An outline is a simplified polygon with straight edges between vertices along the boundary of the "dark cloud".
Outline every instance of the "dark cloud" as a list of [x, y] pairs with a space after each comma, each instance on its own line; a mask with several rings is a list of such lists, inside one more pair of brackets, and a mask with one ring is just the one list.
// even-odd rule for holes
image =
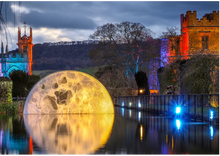
[[[162, 31], [166, 31], [166, 27], [175, 26], [180, 27], [180, 15], [183, 14], [185, 15], [187, 11], [197, 11], [197, 18], [202, 18], [204, 14], [208, 13], [212, 13], [212, 11], [219, 11], [219, 1], [63, 1], [65, 2], [59, 1], [20, 1], [20, 8], [24, 7], [29, 10], [24, 10], [20, 9], [20, 12], [26, 11], [21, 14], [17, 13], [16, 15], [12, 13], [11, 8], [7, 9], [7, 18], [5, 18], [7, 22], [10, 26], [14, 25], [14, 27], [22, 27], [21, 25], [16, 23], [15, 15], [21, 22], [27, 21], [28, 26], [32, 27], [35, 31], [39, 32], [39, 27], [44, 27], [58, 29], [63, 28], [63, 32], [59, 34], [70, 40], [79, 40], [88, 38], [90, 34], [86, 34], [93, 32], [97, 26], [102, 25], [108, 23], [118, 23], [123, 21], [127, 21], [140, 23], [144, 25], [148, 28], [154, 31], [156, 35], [160, 35]], [[54, 35], [44, 37], [40, 38], [36, 36], [35, 40], [38, 42], [44, 42], [45, 40], [49, 41], [51, 39], [55, 40]], [[19, 2], [7, 2], [8, 6], [12, 4], [19, 5]], [[2, 14], [5, 15], [5, 12], [2, 11]], [[74, 36], [70, 36], [70, 34], [74, 34]], [[54, 33], [51, 30], [50, 34]], [[58, 36], [58, 40], [60, 36]]]
[[89, 18], [82, 15], [69, 14], [65, 15], [65, 13], [61, 13], [57, 14], [53, 13], [47, 13], [31, 12], [31, 13], [24, 16], [23, 19], [28, 22], [29, 25], [31, 25], [36, 28], [42, 27], [57, 28], [62, 28], [81, 29], [94, 29], [96, 26], [96, 24]]
[[189, 10], [196, 10], [198, 18], [200, 18], [206, 13], [210, 13], [214, 10], [219, 11], [219, 1], [213, 1], [203, 2], [196, 1], [192, 2], [188, 1], [179, 2], [171, 1], [165, 2], [167, 1], [136, 1], [138, 2], [130, 1], [89, 1], [68, 1], [64, 2], [56, 1], [55, 2], [51, 1], [46, 2], [42, 1], [34, 2], [29, 2], [23, 1], [20, 5], [24, 7], [30, 9], [30, 13], [22, 15], [22, 19], [34, 27], [66, 28], [79, 29], [94, 29], [97, 25], [95, 19], [99, 19], [99, 21], [108, 22], [114, 23], [123, 21], [138, 22], [145, 25], [146, 27], [156, 25], [169, 25], [173, 23], [175, 26], [180, 20], [180, 14], [184, 14]]

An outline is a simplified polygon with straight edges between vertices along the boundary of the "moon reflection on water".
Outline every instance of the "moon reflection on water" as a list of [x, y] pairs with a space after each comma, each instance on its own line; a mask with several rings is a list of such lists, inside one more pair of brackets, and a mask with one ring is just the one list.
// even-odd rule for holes
[[50, 154], [91, 154], [104, 145], [107, 141], [111, 133], [114, 121], [114, 114], [72, 114], [68, 115], [24, 115], [24, 119], [25, 127], [35, 143], [40, 147], [46, 150]]

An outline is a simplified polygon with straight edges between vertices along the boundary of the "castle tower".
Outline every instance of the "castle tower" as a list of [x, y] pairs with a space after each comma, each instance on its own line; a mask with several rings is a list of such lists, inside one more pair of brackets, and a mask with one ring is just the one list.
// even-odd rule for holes
[[24, 24], [24, 34], [21, 38], [21, 31], [19, 27], [18, 28], [18, 41], [17, 46], [18, 44], [18, 50], [20, 54], [28, 54], [29, 66], [29, 75], [32, 75], [32, 63], [33, 65], [32, 58], [32, 47], [34, 46], [32, 40], [32, 29], [30, 26], [30, 36], [27, 36], [26, 33], [26, 26], [27, 28], [25, 21]]
[[197, 17], [197, 13], [196, 11], [190, 12], [192, 11], [187, 11], [185, 15], [183, 14], [180, 15], [181, 25], [181, 35], [173, 37], [170, 37], [168, 41], [168, 58], [170, 63], [174, 61], [179, 58], [183, 59], [187, 59], [195, 55], [200, 54], [209, 54], [218, 56], [219, 54], [219, 12], [213, 11], [212, 13], [206, 14], [201, 18], [199, 20]]

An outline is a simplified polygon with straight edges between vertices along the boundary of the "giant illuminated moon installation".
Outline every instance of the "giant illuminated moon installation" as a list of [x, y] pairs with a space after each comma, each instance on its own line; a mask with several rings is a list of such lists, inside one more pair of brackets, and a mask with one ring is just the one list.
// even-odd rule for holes
[[104, 86], [97, 80], [91, 76], [87, 74], [81, 72], [75, 71], [62, 71], [53, 73], [40, 80], [32, 89], [29, 94], [26, 100], [24, 108], [24, 114], [51, 114], [84, 113], [114, 113], [114, 108], [112, 100], [108, 92]]
[[30, 135], [35, 143], [49, 154], [92, 154], [98, 149], [105, 145], [110, 135], [113, 126], [114, 120], [114, 114], [62, 114], [64, 115], [56, 114], [46, 115], [24, 115], [24, 120], [25, 126]]

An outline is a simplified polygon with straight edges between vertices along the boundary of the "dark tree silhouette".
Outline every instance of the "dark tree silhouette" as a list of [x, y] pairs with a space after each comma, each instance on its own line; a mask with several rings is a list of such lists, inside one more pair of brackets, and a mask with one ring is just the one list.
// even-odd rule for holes
[[137, 71], [139, 72], [135, 73], [135, 79], [138, 87], [138, 95], [140, 95], [143, 94], [139, 92], [140, 89], [143, 89], [144, 91], [143, 95], [144, 94], [145, 95], [150, 95], [148, 80], [146, 73], [142, 71]]
[[25, 72], [20, 70], [16, 70], [11, 73], [9, 75], [10, 78], [13, 82], [12, 96], [15, 97], [19, 96], [20, 97], [26, 97], [28, 93], [27, 85], [29, 78], [29, 77], [28, 73]]

